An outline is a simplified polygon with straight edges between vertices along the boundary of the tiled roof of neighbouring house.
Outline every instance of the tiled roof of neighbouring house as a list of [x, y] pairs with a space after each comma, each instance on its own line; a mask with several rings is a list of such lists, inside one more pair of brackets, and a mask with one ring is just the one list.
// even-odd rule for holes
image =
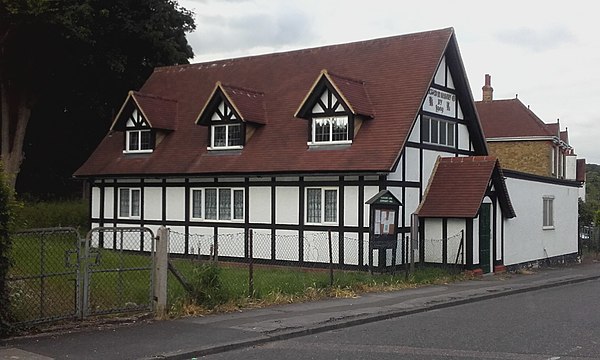
[[472, 218], [476, 217], [491, 180], [493, 185], [499, 196], [499, 200], [505, 216], [511, 218], [515, 216], [514, 210], [510, 201], [499, 163], [495, 156], [472, 156], [470, 157], [454, 157], [438, 158], [435, 168], [422, 201], [417, 211], [419, 217], [429, 217]]
[[551, 128], [540, 119], [527, 107], [518, 99], [513, 99], [486, 101], [479, 101], [475, 103], [480, 119], [484, 134], [486, 138], [528, 137], [547, 137], [558, 136], [558, 132], [553, 132]]
[[[453, 30], [450, 28], [426, 32], [324, 47], [196, 64], [157, 68], [137, 94], [176, 100], [176, 118], [172, 120], [174, 124], [166, 129], [176, 129], [165, 136], [151, 154], [123, 154], [124, 132], [114, 131], [107, 135], [85, 164], [76, 172], [76, 176], [137, 175], [224, 174], [367, 172], [392, 170], [408, 137], [410, 130], [433, 78], [438, 65], [445, 53], [460, 71], [454, 75], [456, 87], [462, 92], [464, 106], [468, 109], [472, 101]], [[366, 116], [351, 145], [342, 149], [327, 147], [316, 149], [307, 146], [308, 120], [293, 116], [324, 69], [355, 113]], [[223, 89], [242, 112], [242, 116], [255, 117], [252, 136], [239, 151], [208, 151], [209, 127], [194, 124], [217, 84], [223, 84]], [[252, 104], [253, 96], [261, 101]]]

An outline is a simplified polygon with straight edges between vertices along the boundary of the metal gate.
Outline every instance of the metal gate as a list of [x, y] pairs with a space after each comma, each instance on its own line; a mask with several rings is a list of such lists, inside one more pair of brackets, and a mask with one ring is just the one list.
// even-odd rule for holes
[[26, 230], [12, 234], [11, 265], [7, 280], [11, 303], [12, 325], [17, 326], [24, 326], [60, 320], [81, 318], [91, 315], [150, 310], [152, 303], [152, 271], [154, 247], [154, 234], [148, 228], [132, 227], [120, 228], [93, 228], [83, 240], [75, 228], [54, 228]]
[[88, 259], [86, 269], [83, 274], [82, 316], [122, 312], [151, 310], [153, 281], [152, 272], [154, 245], [154, 234], [150, 229], [137, 227], [102, 227], [92, 229], [87, 235], [85, 243], [85, 258]]

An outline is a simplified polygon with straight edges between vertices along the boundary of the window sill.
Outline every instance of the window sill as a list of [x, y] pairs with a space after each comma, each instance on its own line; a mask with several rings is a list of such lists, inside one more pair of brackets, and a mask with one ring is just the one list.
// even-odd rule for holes
[[212, 151], [232, 150], [239, 150], [243, 149], [243, 146], [239, 145], [241, 146], [236, 146], [218, 147], [207, 147], [207, 150]]
[[543, 226], [542, 229], [545, 230], [554, 230], [555, 228], [555, 226]]
[[147, 150], [123, 150], [123, 154], [148, 154], [153, 152], [153, 150], [151, 149]]
[[322, 150], [329, 150], [344, 149], [349, 148], [352, 143], [351, 139], [350, 141], [324, 142], [307, 142], [309, 149]]

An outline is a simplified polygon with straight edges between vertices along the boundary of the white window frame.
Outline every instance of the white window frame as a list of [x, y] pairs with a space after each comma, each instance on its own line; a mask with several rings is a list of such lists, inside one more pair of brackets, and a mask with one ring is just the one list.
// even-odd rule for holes
[[[214, 187], [209, 187], [205, 188], [190, 188], [190, 218], [193, 220], [200, 220], [214, 222], [243, 222], [245, 219], [245, 188]], [[216, 219], [210, 219], [206, 218], [206, 206], [207, 196], [206, 194], [207, 190], [212, 190], [216, 191]], [[221, 190], [230, 190], [230, 206], [229, 210], [230, 218], [226, 219], [221, 218], [220, 198], [221, 194]], [[235, 217], [235, 197], [236, 191], [241, 191], [242, 195], [242, 204], [241, 202], [242, 213], [241, 217]], [[194, 192], [200, 191], [201, 195], [200, 208], [200, 217], [195, 217], [194, 214], [195, 207], [194, 206]]]
[[550, 230], [555, 229], [554, 212], [554, 196], [550, 195], [544, 195], [543, 198], [542, 221], [542, 226], [544, 230]]
[[[352, 143], [350, 131], [350, 120], [349, 116], [345, 115], [339, 116], [323, 116], [313, 117], [311, 121], [311, 141], [307, 144], [311, 145], [334, 144], [350, 144]], [[348, 139], [344, 140], [333, 140], [333, 122], [343, 118], [346, 122], [347, 136]], [[329, 140], [323, 141], [316, 141], [316, 120], [327, 120], [329, 123]]]
[[[236, 145], [228, 146], [230, 145], [220, 146], [215, 146], [215, 131], [214, 131], [216, 127], [225, 127], [225, 144], [229, 144], [229, 131], [230, 127], [235, 126], [240, 128], [240, 136], [245, 136], [244, 133], [243, 128], [241, 123], [236, 123], [234, 124], [214, 124], [210, 126], [211, 137], [210, 146], [207, 148], [210, 150], [222, 150], [239, 149], [243, 149], [243, 145]], [[242, 142], [243, 144], [243, 139], [240, 139]]]
[[[339, 222], [339, 188], [335, 187], [311, 187], [305, 187], [304, 201], [305, 207], [304, 215], [305, 219], [305, 224], [310, 225], [337, 225]], [[313, 190], [315, 189], [320, 190], [321, 196], [321, 204], [319, 218], [320, 216], [320, 222], [309, 222], [309, 211], [308, 196], [309, 190]], [[326, 205], [325, 199], [325, 195], [326, 191], [336, 191], [335, 212], [335, 221], [325, 221]]]
[[[118, 218], [123, 219], [139, 219], [141, 215], [141, 209], [142, 197], [141, 188], [118, 188], [118, 202], [119, 206], [118, 211]], [[128, 193], [127, 204], [122, 203], [122, 192], [124, 191]], [[138, 198], [137, 207], [138, 208], [134, 208], [134, 203], [132, 200], [134, 196], [134, 193], [137, 193]], [[125, 205], [126, 209], [122, 208]], [[123, 213], [126, 212], [126, 214]]]
[[[427, 133], [427, 138], [423, 137], [423, 141], [424, 143], [447, 147], [452, 148], [456, 147], [457, 142], [457, 138], [456, 133], [457, 125], [455, 122], [442, 119], [426, 115], [421, 116], [421, 121], [427, 124], [426, 129], [424, 125], [422, 128], [423, 136]], [[432, 141], [432, 125], [431, 127], [432, 121], [437, 121], [437, 128], [436, 137], [435, 141]], [[445, 128], [445, 138], [441, 142], [441, 124], [444, 124]], [[450, 132], [452, 135], [451, 139], [453, 144], [449, 144], [450, 136], [449, 137]], [[450, 127], [452, 131], [448, 131]]]
[[[152, 153], [153, 151], [152, 143], [152, 138], [151, 129], [133, 129], [129, 130], [126, 130], [125, 137], [126, 135], [126, 145], [125, 149], [122, 153]], [[147, 131], [150, 135], [150, 140], [149, 149], [141, 149], [142, 143], [142, 133]], [[138, 133], [137, 145], [137, 149], [131, 149], [131, 133]]]

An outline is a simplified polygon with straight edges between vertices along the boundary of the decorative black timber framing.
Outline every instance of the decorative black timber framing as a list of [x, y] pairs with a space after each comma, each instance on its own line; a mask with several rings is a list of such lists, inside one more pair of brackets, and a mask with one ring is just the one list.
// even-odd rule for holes
[[[145, 215], [144, 211], [145, 205], [145, 182], [143, 178], [140, 181], [140, 207], [139, 211], [140, 215], [140, 219], [139, 219], [141, 228], [145, 226], [144, 221]], [[144, 250], [144, 233], [140, 231], [140, 249]]]
[[[243, 216], [244, 220], [244, 232], [245, 246], [244, 253], [246, 258], [250, 258], [249, 249], [249, 242], [250, 238], [249, 233], [250, 228], [249, 223], [250, 223], [249, 218], [250, 211], [249, 211], [250, 181], [247, 176], [244, 180], [244, 212]], [[233, 219], [233, 214], [232, 217]]]
[[474, 218], [466, 218], [466, 232], [464, 244], [464, 248], [466, 251], [466, 265], [467, 269], [473, 269], [473, 246], [470, 244], [473, 244], [473, 224]]
[[[189, 237], [190, 217], [191, 219], [190, 210], [190, 183], [188, 177], [184, 181], [184, 217], [185, 221], [184, 232], [184, 254], [189, 254]], [[215, 226], [215, 237], [218, 235]], [[166, 202], [166, 197], [162, 200]]]
[[304, 181], [304, 177], [301, 176], [299, 179], [299, 212], [298, 226], [299, 236], [299, 256], [298, 261], [299, 259], [300, 264], [304, 264], [304, 234], [305, 218], [304, 201], [305, 185]]
[[442, 240], [443, 238], [442, 245], [442, 263], [447, 266], [448, 260], [448, 253], [447, 255], [448, 249], [448, 218], [443, 218], [442, 221]]
[[[358, 198], [358, 233], [358, 257], [359, 255], [358, 264], [360, 266], [369, 265], [364, 263], [364, 229], [365, 231], [364, 222], [364, 205], [365, 201], [364, 197], [364, 193], [365, 185], [359, 185]], [[359, 176], [359, 183], [364, 184], [364, 176]]]
[[[276, 194], [275, 177], [271, 177], [271, 183], [270, 187], [271, 191], [271, 224], [276, 224]], [[276, 227], [274, 226], [271, 230], [271, 260], [276, 260]]]

